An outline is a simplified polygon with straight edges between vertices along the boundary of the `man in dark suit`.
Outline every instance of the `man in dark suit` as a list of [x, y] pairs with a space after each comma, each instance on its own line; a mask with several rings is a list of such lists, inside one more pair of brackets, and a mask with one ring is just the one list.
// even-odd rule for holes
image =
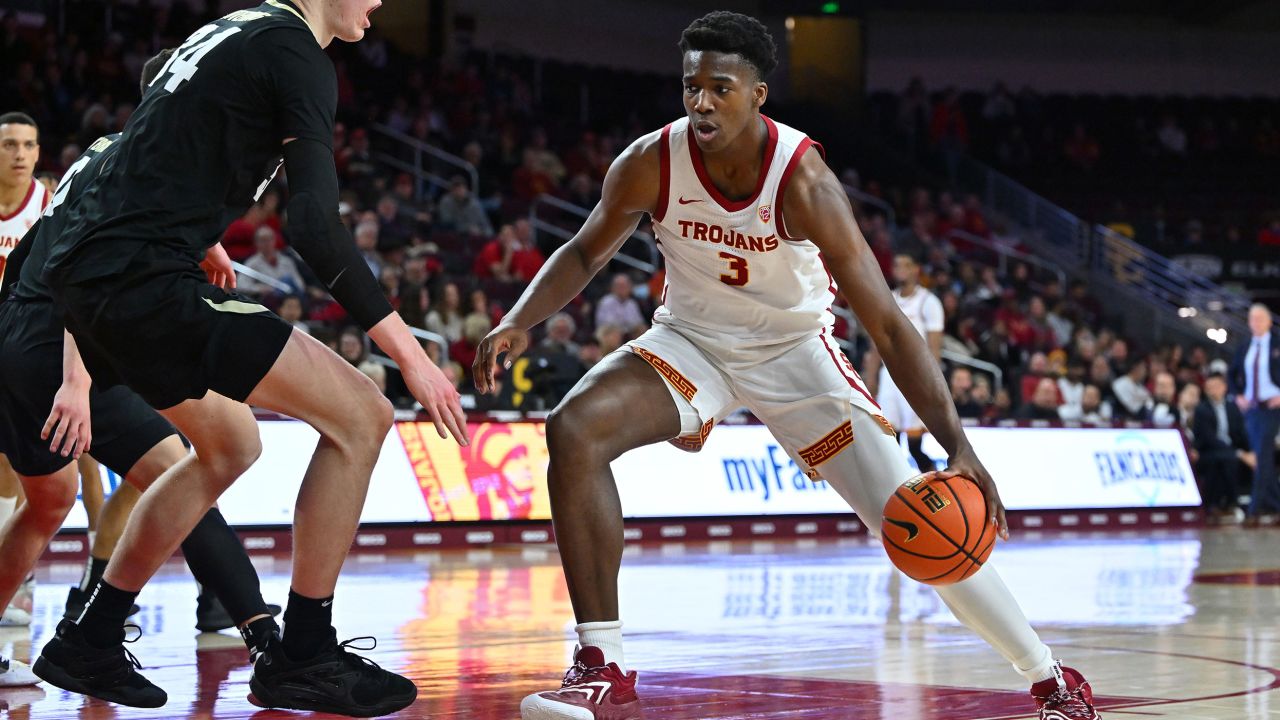
[[1280, 484], [1277, 480], [1275, 461], [1275, 438], [1280, 429], [1280, 333], [1273, 330], [1271, 313], [1265, 305], [1255, 304], [1249, 309], [1248, 322], [1251, 332], [1249, 342], [1238, 349], [1233, 360], [1228, 380], [1238, 406], [1244, 414], [1250, 446], [1257, 456], [1252, 496], [1247, 522], [1252, 525], [1273, 525], [1280, 521]]
[[1204, 400], [1195, 408], [1192, 424], [1193, 444], [1199, 456], [1197, 470], [1202, 480], [1204, 506], [1210, 522], [1236, 522], [1237, 492], [1236, 484], [1243, 465], [1256, 465], [1254, 454], [1249, 451], [1249, 443], [1243, 415], [1237, 406], [1227, 400], [1227, 382], [1223, 375], [1215, 374], [1206, 379]]

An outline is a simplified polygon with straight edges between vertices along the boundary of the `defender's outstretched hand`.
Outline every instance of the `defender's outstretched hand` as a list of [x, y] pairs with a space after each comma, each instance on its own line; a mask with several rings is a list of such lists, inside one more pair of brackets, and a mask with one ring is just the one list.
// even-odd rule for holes
[[505, 353], [504, 368], [509, 370], [515, 361], [528, 347], [529, 341], [527, 332], [511, 325], [500, 324], [483, 339], [477, 350], [476, 358], [473, 364], [473, 378], [477, 390], [482, 393], [491, 393], [496, 391], [495, 375], [499, 355]]

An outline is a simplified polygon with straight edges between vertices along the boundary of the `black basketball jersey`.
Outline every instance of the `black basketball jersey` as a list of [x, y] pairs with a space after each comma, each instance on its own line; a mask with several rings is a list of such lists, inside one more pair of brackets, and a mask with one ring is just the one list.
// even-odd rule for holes
[[268, 0], [256, 8], [234, 12], [197, 30], [184, 42], [145, 91], [142, 100], [113, 149], [114, 159], [66, 204], [65, 228], [53, 241], [45, 268], [45, 279], [56, 286], [119, 274], [145, 246], [166, 250], [198, 260], [234, 219], [240, 217], [262, 192], [281, 164], [283, 140], [308, 137], [331, 147], [337, 94], [335, 69], [295, 7], [284, 0]]
[[63, 206], [83, 193], [88, 181], [100, 174], [113, 158], [121, 135], [117, 133], [99, 138], [67, 169], [39, 220], [19, 244], [21, 258], [19, 266], [14, 269], [14, 282], [9, 291], [13, 296], [26, 301], [52, 300], [51, 292], [43, 277], [44, 269], [48, 262], [51, 246], [65, 229], [67, 214]]

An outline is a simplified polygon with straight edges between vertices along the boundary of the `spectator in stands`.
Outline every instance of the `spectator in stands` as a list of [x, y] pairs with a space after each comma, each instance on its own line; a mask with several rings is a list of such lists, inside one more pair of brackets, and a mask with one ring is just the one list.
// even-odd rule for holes
[[1203, 401], [1195, 408], [1192, 429], [1193, 445], [1199, 457], [1196, 468], [1201, 480], [1204, 506], [1211, 523], [1236, 522], [1237, 518], [1236, 484], [1244, 466], [1255, 467], [1258, 456], [1251, 452], [1243, 415], [1237, 406], [1227, 400], [1227, 378], [1215, 373], [1206, 380]]
[[[620, 328], [625, 337], [634, 337], [648, 328], [638, 303], [633, 294], [633, 285], [630, 276], [625, 273], [616, 273], [611, 280], [610, 293], [601, 298], [596, 308], [595, 319], [597, 327], [611, 325]], [[602, 348], [607, 345], [601, 340]]]
[[1042, 352], [1035, 352], [1029, 358], [1026, 369], [1021, 377], [1019, 387], [1019, 396], [1025, 402], [1029, 402], [1041, 380], [1049, 376], [1049, 370], [1047, 356]]
[[[259, 274], [283, 283], [289, 287], [288, 293], [303, 293], [306, 287], [297, 265], [291, 257], [279, 251], [277, 245], [279, 241], [276, 231], [269, 226], [261, 225], [254, 234], [256, 253], [245, 261], [245, 266]], [[269, 285], [243, 274], [238, 274], [237, 287], [240, 291], [263, 298], [272, 296], [283, 292]]]
[[1159, 127], [1156, 132], [1156, 137], [1162, 149], [1166, 154], [1180, 158], [1186, 156], [1188, 140], [1186, 133], [1172, 114], [1166, 114], [1162, 119]]
[[581, 346], [573, 340], [577, 329], [573, 316], [563, 312], [559, 312], [549, 318], [546, 323], [546, 336], [539, 345], [539, 349], [576, 356], [580, 354]]
[[1040, 379], [1029, 402], [1025, 402], [1018, 415], [1019, 419], [1038, 421], [1042, 420], [1055, 421], [1060, 419], [1058, 411], [1059, 403], [1056, 383], [1053, 379], [1045, 377]]
[[280, 318], [302, 332], [308, 334], [312, 333], [310, 327], [304, 320], [304, 308], [301, 296], [296, 294], [288, 294], [281, 299], [277, 311]]
[[990, 419], [992, 400], [992, 393], [990, 381], [986, 375], [979, 374], [973, 377], [973, 384], [970, 394], [971, 402], [978, 408], [979, 412], [977, 418], [985, 421]]
[[471, 236], [493, 236], [492, 226], [480, 202], [471, 192], [470, 184], [461, 176], [455, 176], [451, 179], [449, 192], [438, 202], [436, 217], [438, 228]]
[[1231, 363], [1228, 378], [1230, 391], [1235, 395], [1238, 408], [1243, 412], [1251, 448], [1257, 456], [1252, 495], [1247, 522], [1252, 525], [1273, 525], [1280, 521], [1280, 484], [1277, 480], [1275, 460], [1276, 436], [1280, 429], [1280, 333], [1274, 329], [1271, 312], [1264, 304], [1254, 304], [1249, 309], [1248, 322], [1251, 333], [1249, 341], [1238, 348]]
[[449, 346], [449, 356], [451, 361], [455, 361], [465, 368], [471, 367], [474, 361], [478, 345], [492, 328], [492, 322], [489, 317], [476, 313], [471, 313], [464, 319], [462, 337]]
[[425, 329], [443, 336], [450, 344], [462, 339], [464, 314], [459, 287], [456, 283], [448, 282], [443, 285], [440, 290], [440, 297], [432, 303], [433, 307], [427, 314], [425, 322]]
[[1178, 394], [1177, 408], [1178, 412], [1178, 427], [1182, 433], [1190, 450], [1189, 457], [1193, 463], [1198, 462], [1198, 452], [1194, 446], [1194, 417], [1196, 409], [1201, 401], [1202, 395], [1200, 386], [1195, 384], [1186, 384]]
[[961, 105], [959, 92], [954, 88], [948, 88], [939, 102], [934, 105], [930, 127], [930, 138], [935, 148], [941, 152], [948, 168], [949, 176], [954, 179], [959, 158], [969, 144], [969, 132], [967, 122]]
[[519, 238], [513, 225], [507, 224], [502, 226], [497, 237], [488, 242], [477, 256], [474, 265], [474, 273], [480, 278], [491, 278], [506, 283], [516, 282], [523, 284], [529, 283], [541, 268], [545, 260], [536, 247], [526, 246]]
[[1109, 425], [1112, 417], [1112, 409], [1110, 403], [1103, 399], [1103, 393], [1097, 385], [1091, 383], [1084, 386], [1079, 404], [1065, 404], [1059, 408], [1059, 418], [1065, 422], [1077, 422], [1088, 425], [1099, 426]]
[[408, 245], [415, 229], [402, 214], [399, 200], [396, 195], [388, 193], [380, 197], [376, 206], [376, 219], [379, 225], [378, 251], [384, 254], [400, 250]]
[[483, 317], [489, 322], [491, 327], [500, 321], [502, 314], [501, 309], [495, 304], [491, 304], [485, 291], [480, 288], [473, 288], [468, 296], [469, 310], [467, 317]]
[[360, 372], [371, 379], [382, 394], [386, 396], [387, 390], [387, 372], [384, 366], [371, 360], [367, 360], [359, 364], [357, 368]]
[[532, 131], [528, 148], [528, 152], [532, 156], [534, 165], [541, 173], [545, 175], [556, 185], [562, 183], [567, 173], [566, 167], [555, 153], [549, 147], [548, 136], [544, 128], [538, 127]]
[[998, 81], [984, 100], [982, 115], [985, 121], [1002, 124], [1012, 120], [1016, 114], [1017, 107], [1013, 97], [1005, 83]]
[[916, 258], [924, 258], [938, 244], [933, 232], [933, 218], [931, 214], [923, 212], [912, 215], [909, 227], [899, 232], [893, 243], [892, 255], [909, 255]]
[[623, 330], [620, 326], [612, 324], [598, 325], [595, 334], [595, 338], [601, 358], [611, 353], [621, 347], [625, 339]]
[[1261, 246], [1280, 246], [1280, 211], [1276, 211], [1272, 215], [1267, 224], [1263, 228], [1259, 230], [1257, 237], [1257, 244]]
[[1086, 368], [1082, 360], [1078, 358], [1070, 358], [1067, 363], [1066, 374], [1058, 379], [1059, 394], [1064, 406], [1081, 406], [1085, 386]]
[[1124, 374], [1116, 378], [1112, 383], [1112, 392], [1118, 403], [1118, 409], [1122, 417], [1134, 420], [1143, 420], [1148, 418], [1152, 403], [1152, 397], [1145, 384], [1149, 372], [1145, 358], [1137, 358], [1128, 362]]
[[369, 219], [361, 221], [356, 227], [354, 237], [357, 249], [374, 277], [381, 277], [382, 260], [377, 251], [380, 229], [376, 220]]
[[599, 341], [592, 337], [584, 341], [581, 345], [578, 355], [578, 357], [584, 368], [584, 373], [592, 368], [603, 359], [603, 355]]
[[1098, 162], [1101, 152], [1100, 146], [1095, 138], [1089, 134], [1083, 123], [1076, 123], [1073, 128], [1071, 136], [1067, 139], [1063, 147], [1063, 156], [1067, 162], [1076, 169], [1085, 172], [1092, 171]]
[[1159, 371], [1154, 377], [1151, 405], [1148, 418], [1153, 425], [1160, 428], [1175, 427], [1179, 422], [1176, 383], [1174, 376], [1167, 371]]
[[[260, 200], [248, 208], [243, 216], [231, 222], [223, 233], [221, 242], [229, 257], [233, 260], [242, 262], [254, 253], [256, 249], [255, 237], [258, 229], [266, 223], [269, 216], [265, 204]], [[277, 224], [274, 229], [278, 231], [280, 226]]]
[[357, 368], [368, 359], [369, 351], [366, 338], [362, 332], [356, 327], [348, 327], [341, 332], [338, 339], [338, 354], [353, 366]]
[[354, 128], [348, 135], [348, 145], [336, 154], [335, 163], [344, 170], [345, 186], [354, 189], [363, 196], [372, 185], [378, 171], [372, 153], [367, 131], [363, 128]]
[[972, 393], [974, 382], [971, 370], [964, 366], [957, 366], [951, 370], [950, 384], [951, 394], [959, 417], [976, 419], [982, 416], [984, 408], [973, 400]]
[[546, 173], [539, 162], [540, 154], [532, 147], [525, 149], [522, 154], [522, 163], [514, 172], [512, 178], [512, 190], [515, 196], [526, 204], [530, 203], [540, 195], [554, 193], [557, 186], [553, 178]]

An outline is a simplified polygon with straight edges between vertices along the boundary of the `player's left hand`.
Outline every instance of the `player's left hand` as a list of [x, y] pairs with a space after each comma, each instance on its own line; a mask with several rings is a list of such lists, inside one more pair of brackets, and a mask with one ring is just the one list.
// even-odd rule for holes
[[50, 452], [66, 457], [78, 458], [81, 454], [89, 450], [91, 443], [91, 419], [88, 389], [89, 385], [87, 380], [82, 383], [71, 382], [62, 384], [55, 396], [51, 412], [41, 432], [41, 440], [49, 440], [51, 436]]
[[1004, 507], [994, 480], [978, 458], [972, 448], [968, 448], [958, 453], [950, 459], [948, 467], [939, 473], [940, 478], [945, 479], [959, 475], [970, 479], [980, 488], [987, 502], [987, 517], [997, 525], [999, 536], [1006, 541], [1009, 537], [1008, 526]]
[[219, 242], [207, 250], [205, 258], [200, 264], [201, 268], [205, 271], [210, 284], [226, 289], [234, 289], [236, 285], [236, 274], [230, 258]]

